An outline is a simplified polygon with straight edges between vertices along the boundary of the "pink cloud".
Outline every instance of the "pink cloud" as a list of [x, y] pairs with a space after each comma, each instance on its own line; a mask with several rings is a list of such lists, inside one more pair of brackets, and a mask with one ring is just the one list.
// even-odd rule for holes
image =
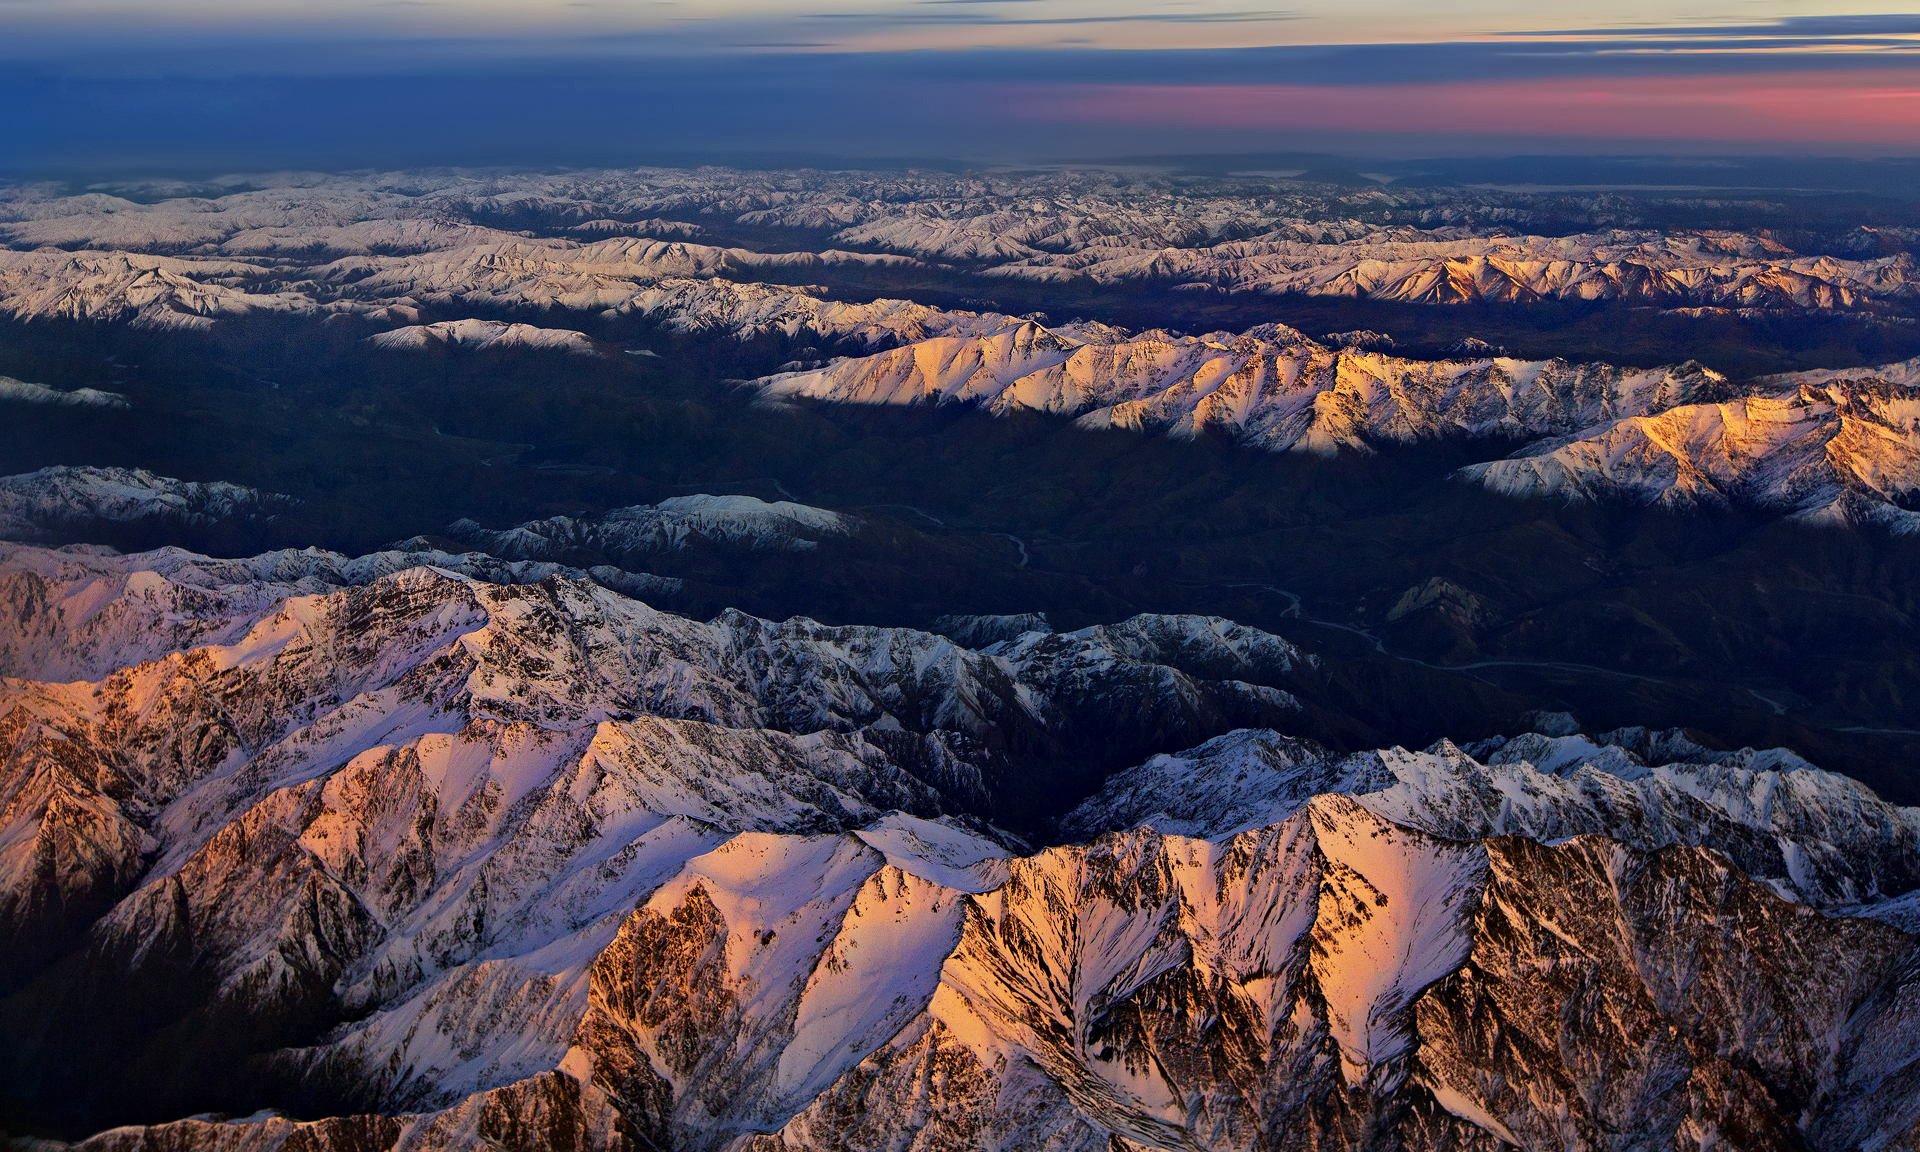
[[1164, 128], [1347, 132], [1360, 134], [1547, 137], [1815, 144], [1885, 147], [1920, 152], [1920, 69], [1882, 68], [1868, 70], [1650, 77], [1496, 80], [1416, 84], [1084, 85], [1061, 88], [1028, 87], [1009, 94], [1012, 114], [1038, 122], [1135, 125]]

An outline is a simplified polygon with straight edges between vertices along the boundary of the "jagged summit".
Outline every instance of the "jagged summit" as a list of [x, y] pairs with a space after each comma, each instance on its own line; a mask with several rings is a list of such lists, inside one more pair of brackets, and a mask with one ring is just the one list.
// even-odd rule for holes
[[[1898, 928], [1920, 882], [1920, 817], [1782, 750], [1713, 752], [1673, 732], [1561, 733], [1334, 756], [1285, 733], [1297, 703], [1272, 684], [1308, 658], [1281, 639], [1219, 619], [1154, 615], [1067, 633], [999, 619], [987, 648], [907, 630], [677, 617], [554, 571], [514, 584], [448, 568], [290, 552], [238, 561], [9, 547], [0, 566], [0, 598], [28, 641], [0, 650], [0, 917], [11, 979], [51, 971], [65, 1026], [7, 1054], [10, 1082], [44, 1092], [78, 1059], [106, 1092], [151, 1051], [176, 1061], [241, 1036], [248, 1077], [328, 1104], [308, 1120], [199, 1118], [105, 1132], [83, 1146], [453, 1150], [486, 1141], [591, 1149], [887, 1147], [903, 1131], [919, 1146], [1329, 1148], [1590, 1145], [1623, 1133], [1664, 1146], [1706, 1131], [1764, 1148], [1896, 1145], [1917, 1131], [1914, 938]], [[1157, 741], [1213, 731], [1187, 751], [1138, 757], [1068, 818], [1068, 842], [1040, 848], [995, 826], [981, 798], [1083, 753], [1090, 739]], [[105, 1056], [84, 1041], [181, 970], [195, 982]], [[71, 1107], [139, 1109], [213, 1090], [189, 1077]], [[35, 677], [63, 652], [65, 680]]]
[[1449, 437], [1529, 437], [1577, 431], [1617, 416], [1645, 414], [1724, 391], [1726, 380], [1697, 363], [1650, 370], [1503, 358], [1426, 361], [1321, 345], [1282, 325], [1192, 337], [1153, 332], [1132, 336], [1110, 332], [1067, 334], [1027, 321], [1010, 320], [988, 334], [940, 336], [814, 369], [772, 377], [762, 383], [771, 394], [858, 403], [973, 402], [997, 412], [1026, 408], [1076, 416], [1085, 426], [1156, 429], [1184, 436], [1218, 428], [1253, 446], [1279, 451], [1371, 451], [1376, 445]]
[[[1913, 363], [1767, 379], [1737, 387], [1681, 354], [1659, 369], [1515, 358], [1475, 335], [1458, 339], [1446, 361], [1392, 356], [1392, 336], [1360, 327], [1315, 342], [1279, 324], [1196, 335], [939, 307], [871, 292], [872, 281], [977, 277], [989, 282], [1197, 289], [1239, 297], [1301, 294], [1426, 305], [1608, 301], [1696, 314], [1844, 313], [1868, 323], [1920, 301], [1904, 232], [1854, 235], [1800, 252], [1775, 233], [1706, 228], [1660, 230], [1617, 219], [1621, 204], [1553, 205], [1587, 224], [1529, 231], [1534, 199], [1490, 190], [1185, 187], [1144, 175], [762, 174], [648, 169], [575, 174], [272, 175], [255, 184], [143, 184], [68, 196], [47, 185], [0, 189], [0, 317], [199, 332], [263, 317], [318, 317], [365, 328], [374, 348], [532, 348], [588, 355], [603, 332], [639, 319], [690, 339], [791, 342], [791, 369], [763, 382], [766, 395], [873, 403], [951, 400], [1069, 415], [1091, 427], [1227, 434], [1258, 448], [1325, 453], [1455, 438], [1525, 441], [1521, 458], [1478, 466], [1466, 475], [1503, 493], [1669, 505], [1742, 505], [1832, 522], [1909, 530], [1912, 496], [1904, 472], [1911, 422], [1866, 394], [1870, 375], [1898, 395], [1914, 381]], [[100, 395], [54, 397], [8, 385], [0, 396], [66, 404], [111, 404]], [[851, 276], [856, 289], [799, 282]], [[533, 319], [427, 319], [445, 314]], [[738, 229], [761, 241], [725, 242]]]
[[1073, 834], [1144, 824], [1172, 833], [1216, 837], [1285, 820], [1321, 794], [1341, 793], [1388, 820], [1455, 840], [1515, 835], [1548, 842], [1600, 834], [1650, 851], [1676, 844], [1710, 845], [1790, 898], [1830, 908], [1862, 906], [1920, 887], [1920, 810], [1889, 806], [1852, 779], [1820, 771], [1783, 748], [1713, 753], [1678, 733], [1628, 729], [1594, 736], [1529, 734], [1460, 748], [1446, 741], [1419, 752], [1396, 748], [1343, 757], [1270, 731], [1235, 732], [1118, 775], [1063, 822]]
[[1902, 535], [1920, 531], [1920, 515], [1911, 508], [1920, 493], [1920, 388], [1909, 364], [1853, 373], [1809, 373], [1781, 392], [1704, 404], [1687, 404], [1609, 423], [1567, 438], [1532, 445], [1515, 458], [1471, 466], [1461, 476], [1496, 491], [1519, 496], [1588, 500], [1603, 499], [1672, 507], [1741, 505], [1784, 512], [1809, 522], [1874, 526]]
[[[186, 293], [147, 316], [231, 315], [230, 307], [203, 308], [210, 281], [238, 271], [222, 261], [265, 259], [299, 264], [288, 279], [343, 283], [436, 299], [553, 299], [568, 307], [607, 306], [614, 280], [633, 277], [740, 275], [746, 269], [790, 271], [834, 266], [956, 268], [1024, 282], [1203, 287], [1242, 293], [1311, 295], [1436, 304], [1617, 300], [1673, 307], [1850, 311], [1912, 300], [1916, 290], [1911, 253], [1881, 250], [1900, 230], [1881, 230], [1868, 251], [1803, 253], [1762, 232], [1610, 226], [1617, 207], [1598, 196], [1587, 230], [1525, 229], [1537, 207], [1525, 198], [1484, 190], [1187, 187], [1170, 187], [1145, 174], [1032, 174], [991, 176], [650, 169], [624, 172], [470, 175], [432, 172], [260, 180], [260, 187], [128, 187], [133, 199], [94, 192], [68, 196], [40, 186], [0, 194], [0, 237], [20, 251], [75, 252], [83, 264], [125, 255], [174, 261], [145, 267]], [[697, 240], [726, 227], [786, 231], [829, 245], [818, 251], [760, 251]], [[556, 236], [498, 225], [513, 217], [546, 225]], [[68, 314], [41, 301], [20, 314]]]
[[[0, 379], [0, 419], [29, 473], [0, 477], [0, 538], [0, 562], [0, 1139], [102, 1152], [815, 1152], [1491, 1152], [1495, 1148], [1799, 1152], [1920, 1148], [1920, 815], [1783, 747], [1718, 748], [1684, 728], [1585, 729], [1561, 708], [1779, 743], [1895, 787], [1910, 687], [1905, 542], [1796, 532], [1706, 531], [1663, 517], [1497, 508], [1447, 474], [1517, 495], [1712, 506], [1907, 531], [1916, 521], [1920, 361], [1750, 379], [1752, 366], [1910, 353], [1920, 231], [1854, 221], [1813, 197], [1554, 192], [1140, 172], [634, 170], [308, 173], [0, 187], [0, 316], [11, 372], [95, 389]], [[377, 540], [445, 525], [362, 556], [302, 547], [222, 558], [113, 541]], [[1290, 462], [1073, 432], [1068, 422], [1294, 453], [1398, 458]], [[84, 463], [168, 459], [263, 488]], [[856, 412], [819, 403], [977, 405], [983, 412]], [[1507, 355], [1502, 345], [1618, 358], [1641, 366]]]

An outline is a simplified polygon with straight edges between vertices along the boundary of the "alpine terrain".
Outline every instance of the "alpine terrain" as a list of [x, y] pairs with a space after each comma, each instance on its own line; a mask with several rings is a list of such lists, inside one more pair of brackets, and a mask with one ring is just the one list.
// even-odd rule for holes
[[[1920, 216], [1884, 173], [1842, 195], [1795, 183], [1547, 185], [1462, 161], [1205, 165], [1148, 155], [1107, 170], [1053, 165], [397, 169], [8, 177], [0, 186], [0, 1145], [28, 1152], [1728, 1152], [1920, 1151]], [[1107, 28], [1042, 0], [1019, 13], [923, 9], [912, 29]], [[862, 25], [866, 15], [818, 13], [768, 46]], [[444, 94], [405, 107], [438, 152]], [[738, 98], [782, 76], [769, 46]], [[501, 115], [524, 77], [500, 67]]]

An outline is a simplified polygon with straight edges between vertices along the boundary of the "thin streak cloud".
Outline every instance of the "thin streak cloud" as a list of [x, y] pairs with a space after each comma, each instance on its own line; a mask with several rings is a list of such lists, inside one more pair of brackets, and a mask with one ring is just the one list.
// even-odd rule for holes
[[[1832, 12], [1756, 21], [1748, 4], [1678, 22], [1648, 0], [1615, 0], [1616, 26], [1598, 26], [1589, 11], [1567, 28], [1509, 31], [1540, 15], [1499, 0], [1466, 0], [1444, 16], [1402, 0], [1300, 0], [1272, 9], [1212, 0], [1181, 6], [1116, 0], [821, 0], [813, 13], [753, 0], [547, 7], [537, 34], [510, 34], [471, 19], [481, 0], [343, 0], [331, 22], [271, 27], [238, 19], [239, 6], [190, 6], [208, 20], [157, 32], [131, 18], [152, 8], [145, 0], [114, 0], [128, 20], [10, 21], [5, 14], [48, 5], [0, 0], [0, 85], [26, 113], [0, 124], [0, 157], [30, 165], [63, 156], [226, 154], [271, 139], [291, 163], [435, 152], [448, 163], [487, 158], [505, 136], [523, 137], [530, 156], [624, 158], [714, 145], [865, 156], [1054, 158], [1069, 153], [1135, 151], [1157, 134], [1195, 148], [1475, 148], [1587, 146], [1772, 146], [1809, 154], [1843, 148], [1920, 154], [1920, 122], [1910, 118], [1920, 14]], [[96, 10], [109, 0], [60, 0], [61, 11]], [[1636, 92], [1672, 99], [1670, 115]]]
[[1381, 134], [1393, 131], [1504, 138], [1735, 142], [1745, 145], [1863, 145], [1911, 152], [1920, 137], [1920, 67], [1903, 70], [1880, 69], [1841, 77], [1756, 73], [1730, 83], [1725, 78], [1676, 76], [1624, 85], [1560, 79], [1488, 80], [1359, 89], [1296, 84], [1091, 86], [1005, 93], [1003, 108], [1009, 115], [1059, 124], [1127, 124], [1169, 129], [1238, 129], [1260, 133], [1308, 122], [1326, 130]]

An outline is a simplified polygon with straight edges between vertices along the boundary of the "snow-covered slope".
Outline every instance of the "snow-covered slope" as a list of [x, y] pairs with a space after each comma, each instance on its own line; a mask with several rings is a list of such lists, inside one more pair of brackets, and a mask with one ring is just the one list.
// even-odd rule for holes
[[901, 299], [883, 298], [862, 302], [830, 300], [803, 289], [712, 279], [670, 278], [638, 287], [614, 308], [615, 312], [653, 317], [674, 331], [746, 340], [768, 335], [825, 340], [847, 340], [875, 348], [937, 335], [985, 333], [1005, 325], [1004, 316], [942, 309]]
[[221, 481], [199, 482], [159, 476], [143, 469], [54, 466], [23, 474], [0, 477], [0, 539], [30, 540], [96, 523], [165, 522], [202, 526], [226, 519], [265, 517], [289, 502], [288, 498]]
[[[1284, 641], [1218, 620], [1155, 616], [982, 653], [926, 633], [759, 620], [730, 613], [707, 624], [668, 615], [590, 583], [496, 563], [540, 583], [486, 584], [441, 568], [389, 569], [384, 557], [351, 565], [324, 554], [281, 554], [250, 562], [205, 562], [173, 551], [145, 558], [13, 548], [2, 577], [11, 620], [4, 672], [17, 676], [104, 677], [91, 685], [15, 682], [0, 709], [31, 731], [86, 752], [87, 767], [25, 756], [15, 789], [59, 785], [93, 797], [108, 828], [138, 825], [162, 855], [160, 876], [273, 791], [323, 777], [365, 753], [387, 767], [393, 753], [448, 734], [481, 763], [519, 748], [532, 781], [612, 755], [626, 737], [606, 726], [641, 721], [710, 726], [690, 747], [712, 749], [714, 740], [828, 746], [789, 754], [729, 752], [736, 767], [773, 754], [762, 802], [782, 827], [832, 824], [902, 806], [926, 812], [975, 808], [1006, 787], [1029, 757], [1052, 755], [1095, 726], [1114, 747], [1173, 738], [1240, 717], [1279, 719], [1296, 706], [1273, 682], [1298, 658]], [[9, 841], [23, 846], [4, 887], [29, 906], [37, 867], [74, 868], [102, 883], [146, 857], [34, 827], [62, 807], [9, 805]], [[677, 801], [650, 801], [654, 813], [735, 822], [750, 810], [742, 779], [696, 784]], [[782, 758], [800, 757], [853, 791], [805, 816]], [[120, 707], [142, 700], [130, 730]]]
[[936, 629], [963, 644], [975, 646], [1015, 640], [1031, 632], [1049, 633], [1054, 630], [1044, 613], [1023, 613], [994, 615], [948, 615], [935, 621]]
[[556, 516], [502, 530], [488, 530], [469, 520], [450, 525], [447, 534], [462, 544], [498, 556], [522, 559], [557, 559], [581, 552], [614, 556], [635, 556], [684, 549], [693, 544], [719, 545], [755, 551], [803, 551], [817, 547], [820, 541], [853, 533], [859, 522], [840, 513], [788, 501], [764, 501], [752, 496], [701, 494], [664, 499], [655, 504], [614, 509], [594, 516]]
[[[83, 1147], [100, 1150], [201, 1143], [244, 1149], [281, 1147], [446, 1149], [484, 1144], [590, 1149], [1193, 1148], [1349, 1149], [1650, 1146], [1832, 1149], [1900, 1145], [1916, 1126], [1913, 937], [1868, 921], [1830, 919], [1783, 901], [1702, 849], [1647, 853], [1595, 836], [1552, 847], [1516, 837], [1460, 844], [1397, 826], [1343, 798], [1321, 797], [1283, 823], [1210, 842], [1141, 831], [1011, 860], [897, 822], [862, 834], [807, 837], [743, 834], [691, 855], [626, 917], [579, 983], [578, 1018], [556, 1067], [457, 1100], [440, 1111], [389, 1118], [203, 1120], [103, 1134]], [[458, 1058], [445, 1029], [427, 1029], [438, 1049]]]
[[1920, 532], [1920, 513], [1912, 509], [1920, 493], [1920, 390], [1910, 363], [1877, 370], [1814, 374], [1779, 393], [1676, 407], [1609, 423], [1573, 436], [1532, 445], [1514, 458], [1470, 466], [1461, 476], [1505, 494], [1573, 500], [1603, 499], [1678, 507], [1740, 505], [1789, 513], [1816, 522], [1875, 525], [1898, 533]]
[[468, 319], [402, 327], [367, 338], [369, 344], [389, 350], [416, 350], [452, 346], [479, 349], [528, 349], [560, 351], [577, 355], [595, 355], [592, 342], [585, 334], [571, 330], [539, 327], [529, 324]]
[[[1148, 617], [995, 652], [970, 651], [932, 634], [727, 616], [699, 624], [551, 572], [537, 583], [487, 584], [439, 568], [351, 571], [336, 558], [295, 554], [238, 562], [13, 549], [0, 581], [16, 640], [0, 651], [6, 673], [36, 677], [0, 683], [0, 922], [17, 960], [92, 923], [89, 946], [133, 976], [149, 969], [160, 941], [190, 939], [191, 964], [212, 982], [195, 1012], [379, 1014], [300, 1057], [324, 1075], [383, 1066], [388, 1099], [443, 1098], [560, 1053], [526, 1034], [577, 1000], [580, 974], [647, 890], [737, 831], [865, 830], [891, 844], [970, 843], [974, 834], [887, 821], [902, 809], [926, 818], [978, 810], [1064, 749], [1158, 741], [1244, 718], [1280, 719], [1296, 707], [1285, 691], [1251, 682], [1284, 674], [1298, 654], [1282, 641], [1217, 620]], [[443, 1012], [460, 1012], [477, 1066], [430, 1043], [396, 1066], [388, 1043], [425, 1027], [456, 1028]], [[483, 1019], [472, 1018], [476, 988], [514, 998]]]
[[1741, 395], [1723, 377], [1695, 363], [1650, 369], [1491, 357], [1430, 362], [1323, 345], [1280, 326], [1194, 337], [1093, 328], [1060, 331], [1004, 316], [996, 328], [942, 335], [765, 379], [760, 384], [769, 395], [863, 404], [972, 403], [996, 413], [1027, 409], [1073, 416], [1085, 427], [1152, 429], [1186, 437], [1214, 429], [1266, 450], [1327, 453], [1446, 438], [1532, 440], [1513, 457], [1467, 467], [1461, 477], [1509, 495], [1676, 506], [1741, 505], [1826, 522], [1871, 526], [1903, 533], [1920, 530], [1920, 371], [1915, 362], [1762, 379]]
[[1786, 309], [1851, 309], [1876, 301], [1912, 298], [1920, 281], [1912, 258], [1906, 254], [1863, 259], [1799, 255], [1773, 242], [1737, 234], [1636, 232], [1569, 236], [1404, 236], [1378, 233], [1330, 243], [1256, 239], [1194, 249], [1091, 247], [1068, 254], [1040, 254], [996, 265], [991, 274], [1050, 282], [1082, 279], [1101, 284], [1148, 282], [1209, 285], [1234, 291], [1356, 297], [1407, 303], [1523, 303], [1541, 300], [1641, 300], [1655, 303]]
[[1281, 325], [1191, 338], [1155, 332], [1126, 337], [1107, 330], [1056, 332], [1034, 322], [1009, 319], [987, 334], [943, 336], [762, 381], [768, 393], [845, 402], [897, 404], [952, 400], [977, 403], [997, 412], [1028, 409], [1075, 415], [1087, 426], [1158, 429], [1185, 436], [1216, 428], [1263, 449], [1327, 452], [1449, 436], [1535, 436], [1576, 431], [1615, 417], [1652, 412], [1723, 389], [1723, 379], [1697, 364], [1639, 371], [1595, 364], [1499, 359], [1420, 361], [1321, 345]]
[[[194, 258], [266, 258], [290, 264], [289, 280], [365, 280], [361, 290], [429, 298], [608, 307], [617, 281], [855, 265], [891, 267], [937, 264], [1033, 281], [1199, 286], [1236, 292], [1301, 293], [1427, 303], [1616, 299], [1674, 306], [1846, 310], [1910, 301], [1917, 291], [1911, 255], [1880, 250], [1899, 230], [1879, 230], [1863, 251], [1841, 255], [1795, 252], [1767, 233], [1621, 226], [1640, 213], [1616, 196], [1553, 197], [1545, 213], [1557, 225], [1572, 215], [1592, 226], [1570, 234], [1525, 230], [1541, 205], [1525, 194], [1461, 188], [1341, 188], [1271, 181], [1202, 181], [1092, 172], [1007, 174], [764, 172], [647, 169], [576, 173], [378, 173], [354, 176], [258, 175], [192, 186], [146, 181], [71, 196], [48, 186], [0, 190], [0, 236], [15, 248]], [[710, 230], [704, 221], [761, 231], [786, 229], [822, 251], [762, 251], [689, 242]]]
[[1597, 833], [1650, 850], [1677, 844], [1713, 846], [1749, 874], [1800, 900], [1828, 908], [1864, 904], [1920, 888], [1920, 810], [1888, 806], [1855, 780], [1820, 771], [1785, 749], [1712, 752], [1678, 734], [1629, 729], [1594, 737], [1529, 735], [1460, 748], [1445, 741], [1421, 753], [1396, 748], [1341, 757], [1270, 731], [1236, 731], [1179, 754], [1162, 756], [1117, 776], [1065, 819], [1064, 827], [1075, 836], [1140, 825], [1185, 835], [1221, 836], [1287, 819], [1320, 794], [1345, 794], [1384, 818], [1454, 840], [1514, 834], [1551, 843]]
[[635, 597], [676, 591], [678, 580], [607, 567], [582, 570], [546, 562], [502, 559], [484, 553], [399, 549], [352, 557], [313, 548], [281, 550], [238, 559], [216, 559], [172, 547], [130, 556], [87, 546], [52, 549], [13, 545], [0, 552], [0, 601], [9, 607], [11, 627], [0, 631], [0, 675], [65, 680], [104, 678], [122, 666], [160, 659], [173, 651], [233, 642], [282, 601], [360, 586], [413, 569], [429, 569], [497, 584], [533, 584], [556, 576], [597, 583]]
[[[1465, 189], [1354, 190], [1312, 186], [1168, 184], [1153, 176], [1082, 173], [976, 176], [647, 170], [624, 172], [475, 174], [428, 172], [332, 176], [267, 174], [191, 186], [151, 181], [70, 196], [50, 187], [0, 188], [0, 315], [23, 318], [118, 319], [154, 327], [202, 327], [219, 318], [262, 312], [362, 311], [420, 307], [651, 310], [635, 298], [645, 287], [675, 278], [788, 278], [831, 270], [951, 269], [1040, 282], [1177, 285], [1240, 293], [1300, 293], [1422, 303], [1620, 300], [1689, 308], [1871, 310], [1914, 301], [1917, 281], [1911, 254], [1804, 255], [1768, 235], [1725, 231], [1603, 227], [1572, 234], [1532, 234], [1515, 227], [1533, 211], [1526, 196]], [[693, 241], [711, 230], [702, 220], [754, 230], [793, 229], [793, 250], [762, 250]], [[1603, 226], [1621, 207], [1598, 196], [1588, 208], [1557, 199], [1552, 215], [1585, 214]]]
[[[0, 188], [0, 317], [194, 329], [253, 315], [325, 316], [396, 327], [369, 337], [377, 348], [543, 347], [587, 354], [593, 341], [568, 325], [430, 317], [511, 311], [647, 318], [672, 333], [796, 344], [788, 371], [763, 381], [767, 395], [874, 403], [952, 400], [1073, 415], [1089, 426], [1228, 434], [1260, 448], [1325, 452], [1452, 437], [1535, 440], [1521, 456], [1471, 469], [1468, 477], [1505, 493], [1666, 504], [1742, 504], [1819, 519], [1912, 530], [1911, 366], [1888, 366], [1874, 388], [1847, 372], [1810, 373], [1741, 390], [1693, 362], [1652, 369], [1508, 358], [1469, 338], [1450, 361], [1389, 356], [1390, 337], [1358, 330], [1318, 343], [1276, 324], [1237, 333], [1126, 332], [1093, 322], [1049, 327], [1031, 319], [738, 279], [960, 273], [1049, 281], [1197, 286], [1212, 291], [1356, 296], [1407, 303], [1621, 300], [1676, 308], [1880, 311], [1909, 308], [1917, 298], [1912, 259], [1893, 232], [1803, 254], [1770, 233], [1638, 227], [1626, 202], [1555, 197], [1547, 215], [1589, 221], [1581, 230], [1526, 231], [1537, 200], [1496, 190], [1341, 189], [1308, 184], [1175, 181], [1137, 174], [756, 173], [646, 169], [628, 172], [279, 174], [198, 182], [127, 182], [72, 196], [53, 186]], [[761, 237], [763, 248], [696, 241], [732, 229]], [[11, 385], [0, 395], [81, 404]]]
[[42, 384], [0, 376], [0, 401], [61, 406], [121, 409], [130, 407], [128, 400], [121, 394], [91, 388], [59, 389]]
[[[1780, 749], [1712, 751], [1674, 732], [1535, 733], [1463, 747], [1325, 751], [1289, 731], [1350, 732], [1311, 658], [1280, 637], [1214, 617], [1149, 615], [1063, 632], [1036, 613], [941, 618], [938, 631], [660, 612], [649, 560], [709, 545], [770, 569], [865, 526], [832, 510], [738, 496], [697, 496], [496, 530], [461, 522], [451, 551], [417, 540], [362, 558], [308, 550], [241, 558], [0, 545], [0, 1115], [72, 1129], [137, 1121], [84, 1142], [100, 1152], [550, 1151], [1196, 1152], [1547, 1148], [1827, 1151], [1920, 1147], [1920, 816]], [[1430, 302], [1552, 298], [1869, 311], [1909, 300], [1911, 263], [1891, 234], [1847, 258], [1808, 257], [1756, 234], [1648, 231], [1629, 197], [1547, 206], [1494, 190], [1349, 189], [1082, 174], [643, 171], [294, 175], [0, 190], [0, 315], [202, 329], [259, 314], [339, 315], [381, 345], [579, 346], [572, 328], [426, 319], [530, 309], [599, 334], [640, 329], [786, 344], [806, 368], [770, 383], [773, 394], [876, 403], [952, 400], [1188, 435], [1216, 429], [1268, 450], [1338, 451], [1443, 438], [1548, 438], [1568, 494], [1722, 500], [1900, 524], [1913, 491], [1916, 365], [1765, 381], [1756, 399], [1699, 366], [1635, 370], [1503, 357], [1474, 342], [1447, 362], [1391, 357], [1377, 333], [1315, 342], [1280, 326], [1200, 336], [1126, 332], [722, 278], [925, 272], [1286, 291]], [[124, 470], [71, 468], [0, 479], [0, 534], [62, 533], [89, 522], [272, 516], [278, 497]], [[1475, 595], [1437, 576], [1408, 590], [1390, 616], [1442, 601], [1470, 614]]]
[[258, 313], [305, 313], [319, 310], [315, 301], [297, 288], [253, 290], [252, 286], [269, 276], [267, 267], [236, 261], [201, 259], [191, 260], [126, 252], [40, 250], [24, 252], [0, 249], [0, 315], [21, 320], [127, 321], [136, 327], [165, 330], [204, 328], [219, 319]]
[[[72, 955], [21, 1010], [63, 1014], [0, 1068], [23, 1087], [83, 1059], [107, 1109], [158, 1044], [174, 1062], [234, 1032], [254, 1038], [246, 1075], [335, 1102], [312, 1121], [199, 1119], [101, 1134], [87, 1148], [385, 1149], [894, 1148], [1183, 1148], [1596, 1146], [1624, 1132], [1649, 1145], [1844, 1148], [1910, 1139], [1920, 1118], [1915, 939], [1886, 924], [1816, 912], [1899, 897], [1920, 882], [1917, 817], [1785, 753], [1711, 753], [1668, 735], [1524, 737], [1475, 748], [1328, 757], [1273, 732], [1296, 708], [1275, 682], [1305, 658], [1282, 640], [1223, 620], [1151, 616], [1065, 634], [1032, 627], [981, 650], [915, 631], [673, 616], [569, 576], [493, 561], [522, 584], [303, 552], [234, 561], [14, 547], [0, 566], [2, 609], [20, 636], [0, 656], [0, 952], [17, 975]], [[1002, 789], [1042, 786], [1104, 739], [1109, 749], [1239, 728], [1185, 754], [1139, 759], [1073, 818], [1085, 842], [1032, 851], [986, 822]], [[138, 1019], [107, 1063], [65, 1041]]]
[[313, 269], [313, 273], [343, 293], [363, 300], [404, 298], [432, 303], [600, 310], [618, 306], [630, 298], [636, 285], [677, 278], [737, 277], [741, 273], [759, 271], [800, 272], [838, 265], [897, 265], [911, 262], [904, 257], [868, 255], [831, 250], [821, 252], [763, 253], [677, 241], [622, 237], [581, 243], [573, 240], [519, 238], [408, 255], [349, 257]]

